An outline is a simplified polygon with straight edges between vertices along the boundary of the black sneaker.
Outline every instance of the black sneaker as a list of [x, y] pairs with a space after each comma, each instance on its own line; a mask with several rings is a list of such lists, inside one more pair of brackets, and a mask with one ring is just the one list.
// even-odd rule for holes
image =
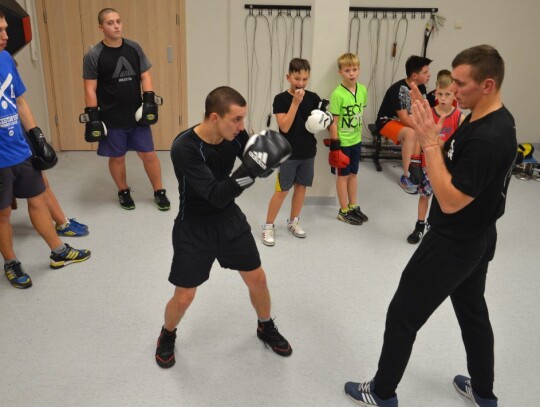
[[28, 288], [32, 286], [32, 282], [30, 278], [24, 271], [20, 262], [18, 261], [12, 261], [3, 265], [6, 277], [13, 287], [17, 288], [24, 289]]
[[279, 333], [277, 328], [274, 324], [272, 319], [266, 322], [262, 322], [258, 321], [257, 335], [259, 339], [263, 341], [266, 347], [270, 347], [275, 353], [281, 356], [290, 356], [292, 353], [292, 349], [288, 341]]
[[367, 222], [369, 219], [361, 210], [359, 206], [355, 206], [355, 207], [350, 209], [350, 212], [352, 212], [352, 215], [363, 222]]
[[166, 195], [166, 191], [165, 189], [161, 189], [154, 192], [154, 200], [158, 209], [162, 211], [166, 211], [170, 209], [170, 202]]
[[130, 194], [131, 189], [127, 187], [127, 189], [118, 191], [118, 194], [120, 206], [124, 209], [129, 210], [135, 209], [135, 204]]
[[64, 252], [57, 254], [51, 251], [50, 260], [50, 267], [53, 269], [58, 269], [63, 267], [69, 264], [78, 262], [82, 262], [90, 258], [91, 254], [90, 250], [82, 249], [77, 249], [73, 248], [66, 243]]
[[167, 331], [163, 326], [160, 335], [158, 339], [155, 357], [158, 365], [163, 368], [168, 368], [172, 367], [175, 363], [175, 356], [174, 352], [176, 335], [176, 329], [172, 332]]
[[408, 242], [412, 244], [417, 244], [421, 240], [424, 233], [425, 224], [420, 224], [418, 221], [415, 226], [415, 228], [413, 232], [408, 236], [407, 241]]
[[346, 223], [353, 225], [360, 225], [364, 222], [359, 218], [358, 218], [353, 215], [352, 214], [352, 210], [347, 211], [349, 212], [344, 213], [339, 210], [338, 212], [337, 219]]

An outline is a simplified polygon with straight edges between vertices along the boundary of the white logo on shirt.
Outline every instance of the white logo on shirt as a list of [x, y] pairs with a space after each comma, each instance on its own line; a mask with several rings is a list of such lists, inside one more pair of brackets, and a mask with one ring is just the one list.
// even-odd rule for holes
[[[15, 99], [15, 96], [13, 87], [12, 82], [13, 78], [11, 74], [12, 73], [9, 73], [6, 78], [4, 82], [0, 84], [0, 99], [2, 99], [2, 108], [7, 109], [7, 103], [11, 104], [13, 106], [12, 107], [16, 108], [16, 106], [12, 99]], [[11, 98], [5, 95], [5, 93], [6, 89], [11, 86]]]
[[451, 143], [450, 148], [447, 153], [447, 156], [452, 162], [454, 150], [454, 145], [455, 139], [452, 139]]

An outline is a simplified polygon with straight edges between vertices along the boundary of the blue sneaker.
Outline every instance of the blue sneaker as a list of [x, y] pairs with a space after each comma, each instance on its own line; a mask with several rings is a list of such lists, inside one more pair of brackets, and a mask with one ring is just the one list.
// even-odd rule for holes
[[497, 407], [498, 401], [497, 399], [487, 399], [479, 397], [476, 393], [471, 386], [471, 379], [467, 377], [461, 375], [457, 375], [453, 381], [454, 386], [457, 392], [463, 397], [468, 400], [472, 402], [474, 406], [479, 407]]
[[72, 224], [79, 228], [88, 230], [88, 226], [79, 222], [74, 218], [69, 218], [68, 221]]
[[73, 237], [80, 237], [85, 236], [89, 234], [88, 230], [79, 226], [75, 223], [71, 221], [69, 221], [66, 226], [62, 227], [58, 225], [56, 225], [56, 231], [58, 236]]
[[66, 243], [64, 252], [58, 254], [51, 251], [50, 260], [50, 267], [53, 269], [58, 269], [63, 267], [69, 264], [78, 262], [82, 262], [89, 259], [92, 253], [88, 250], [82, 249], [77, 249], [73, 248]]
[[344, 387], [346, 395], [356, 404], [365, 407], [398, 407], [398, 401], [397, 396], [384, 400], [377, 396], [374, 391], [374, 382], [372, 381], [363, 383], [347, 382]]
[[20, 262], [18, 261], [12, 261], [3, 265], [6, 277], [13, 287], [17, 288], [24, 289], [28, 288], [32, 286], [32, 282], [30, 278], [24, 271]]
[[400, 179], [399, 185], [406, 193], [414, 195], [418, 193], [418, 186], [412, 183], [409, 178], [403, 175], [402, 175]]

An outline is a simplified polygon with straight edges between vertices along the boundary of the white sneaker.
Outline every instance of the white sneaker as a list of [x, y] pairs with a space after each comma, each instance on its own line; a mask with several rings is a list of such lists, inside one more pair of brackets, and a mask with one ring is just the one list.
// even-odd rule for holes
[[271, 225], [267, 224], [262, 226], [262, 243], [267, 246], [273, 246], [275, 245], [275, 241], [274, 236], [275, 232], [274, 225]]
[[300, 238], [304, 238], [306, 237], [306, 233], [303, 229], [299, 222], [299, 218], [295, 217], [292, 221], [288, 219], [287, 226], [289, 231], [295, 236]]

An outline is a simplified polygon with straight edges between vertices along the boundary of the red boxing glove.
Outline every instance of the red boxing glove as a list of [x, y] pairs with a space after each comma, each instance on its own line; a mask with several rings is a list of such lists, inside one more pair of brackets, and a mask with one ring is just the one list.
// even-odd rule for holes
[[329, 138], [325, 138], [323, 139], [323, 143], [326, 147], [330, 147], [331, 141], [331, 139]]
[[348, 156], [341, 151], [340, 143], [340, 139], [334, 140], [333, 138], [330, 142], [330, 149], [329, 156], [328, 160], [331, 167], [334, 167], [339, 169], [346, 168], [350, 164], [350, 160]]

